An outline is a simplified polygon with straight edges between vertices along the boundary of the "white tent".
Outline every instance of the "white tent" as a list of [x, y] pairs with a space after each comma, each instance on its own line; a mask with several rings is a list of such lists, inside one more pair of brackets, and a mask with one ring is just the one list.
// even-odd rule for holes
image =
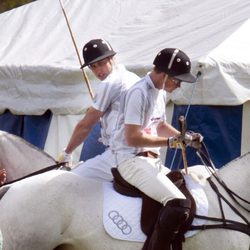
[[[249, 82], [250, 84], [250, 50], [249, 46], [250, 42], [250, 19], [248, 19], [234, 32], [220, 44], [208, 53], [199, 59], [199, 63], [196, 69], [201, 71], [201, 78], [197, 87], [197, 92], [194, 98], [194, 103], [208, 105], [238, 105], [249, 101], [250, 93]], [[188, 93], [187, 88], [184, 92]], [[177, 97], [177, 102], [180, 101]]]
[[[195, 92], [192, 97], [193, 86], [184, 86], [170, 97], [174, 104], [186, 104], [209, 105], [244, 105], [244, 110], [248, 109], [248, 105], [250, 98], [249, 82], [250, 78], [249, 65], [249, 26], [250, 4], [248, 0], [228, 1], [224, 0], [218, 1], [212, 0], [200, 2], [193, 0], [178, 0], [174, 1], [164, 0], [128, 0], [124, 1], [120, 0], [62, 0], [77, 45], [80, 52], [84, 43], [94, 38], [104, 38], [109, 41], [117, 52], [117, 61], [123, 63], [130, 69], [141, 75], [151, 68], [153, 59], [158, 51], [166, 47], [178, 47], [187, 53], [192, 60], [195, 74], [200, 69], [202, 74], [195, 88]], [[0, 114], [9, 109], [12, 114], [21, 115], [41, 115], [50, 109], [53, 115], [44, 148], [55, 157], [66, 144], [75, 124], [92, 102], [83, 79], [76, 53], [58, 0], [39, 0], [0, 15], [0, 92], [1, 99], [0, 108]], [[98, 84], [88, 70], [87, 73], [94, 92]], [[246, 122], [250, 120], [244, 115], [243, 130], [245, 135]], [[245, 149], [250, 145], [241, 142]], [[170, 102], [169, 109], [173, 107]]]

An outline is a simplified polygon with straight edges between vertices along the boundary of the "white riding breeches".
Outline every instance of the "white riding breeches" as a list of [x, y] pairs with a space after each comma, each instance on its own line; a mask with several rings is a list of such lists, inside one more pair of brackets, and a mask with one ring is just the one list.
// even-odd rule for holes
[[108, 148], [105, 152], [80, 164], [75, 168], [71, 171], [83, 177], [91, 178], [100, 181], [112, 181], [113, 177], [111, 172], [111, 168], [116, 167], [117, 167], [117, 163], [116, 158], [112, 152]]
[[121, 175], [127, 182], [136, 187], [144, 193], [153, 199], [165, 205], [168, 201], [174, 199], [174, 198], [185, 199], [184, 195], [169, 179], [169, 178], [165, 175], [171, 171], [163, 165], [159, 159], [155, 159], [147, 157], [137, 156], [124, 161], [118, 166], [118, 170]]

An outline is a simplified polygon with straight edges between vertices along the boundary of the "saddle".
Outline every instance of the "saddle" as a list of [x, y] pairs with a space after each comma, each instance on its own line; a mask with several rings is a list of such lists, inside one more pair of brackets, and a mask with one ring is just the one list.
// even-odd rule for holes
[[[130, 184], [125, 180], [123, 178], [120, 174], [117, 168], [112, 168], [111, 171], [114, 177], [113, 184], [114, 189], [119, 193], [126, 196], [135, 197], [142, 197], [142, 205], [141, 216], [140, 221], [142, 230], [149, 239], [154, 229], [154, 226], [157, 220], [159, 212], [163, 206], [162, 204], [154, 200], [146, 195], [137, 188]], [[189, 217], [182, 227], [179, 231], [178, 236], [173, 249], [182, 249], [180, 244], [185, 240], [184, 234], [188, 229], [191, 225], [195, 215], [196, 209], [196, 205], [194, 199], [185, 184], [185, 179], [180, 171], [172, 171], [166, 176], [182, 191], [186, 198], [191, 200], [191, 209]]]

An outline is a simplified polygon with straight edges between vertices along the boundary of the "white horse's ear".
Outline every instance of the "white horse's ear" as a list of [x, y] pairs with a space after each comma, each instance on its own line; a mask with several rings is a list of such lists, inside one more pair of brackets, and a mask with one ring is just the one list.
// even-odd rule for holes
[[0, 188], [0, 198], [1, 200], [3, 196], [4, 196], [11, 186], [12, 185], [7, 185]]

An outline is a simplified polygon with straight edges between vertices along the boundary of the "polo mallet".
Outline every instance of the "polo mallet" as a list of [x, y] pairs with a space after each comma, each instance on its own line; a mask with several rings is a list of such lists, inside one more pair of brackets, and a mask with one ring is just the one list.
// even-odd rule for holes
[[[70, 33], [71, 38], [76, 52], [80, 66], [80, 68], [83, 64], [78, 50], [73, 34], [73, 33], [68, 20], [66, 12], [61, 1], [62, 0], [59, 0], [61, 8], [65, 18], [67, 25], [68, 29]], [[84, 68], [81, 68], [81, 69], [85, 83], [86, 83], [89, 93], [92, 99], [94, 98], [94, 95], [92, 90], [87, 76], [84, 70]]]
[[181, 147], [182, 152], [183, 162], [184, 166], [185, 174], [188, 174], [188, 167], [186, 153], [186, 147], [184, 143], [185, 136], [186, 130], [187, 129], [186, 120], [184, 116], [180, 116], [179, 119], [180, 132], [181, 132], [180, 138], [178, 142], [179, 146], [180, 149]]

